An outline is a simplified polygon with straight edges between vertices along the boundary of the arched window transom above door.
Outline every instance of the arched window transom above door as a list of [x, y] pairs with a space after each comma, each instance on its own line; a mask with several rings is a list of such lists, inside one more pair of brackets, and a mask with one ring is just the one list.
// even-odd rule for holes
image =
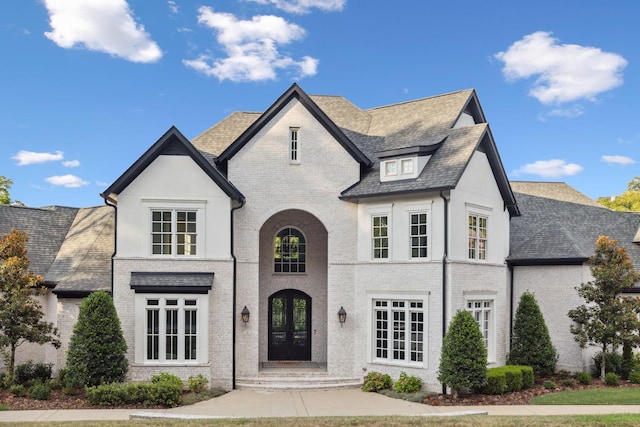
[[306, 273], [306, 245], [305, 238], [301, 231], [292, 227], [288, 227], [279, 231], [275, 237], [273, 242], [274, 262], [274, 273]]

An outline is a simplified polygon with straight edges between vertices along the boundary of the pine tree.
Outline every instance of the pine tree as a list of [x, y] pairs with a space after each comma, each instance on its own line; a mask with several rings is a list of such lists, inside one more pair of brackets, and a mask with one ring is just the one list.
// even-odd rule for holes
[[583, 284], [577, 288], [578, 294], [585, 300], [585, 304], [569, 311], [568, 316], [577, 324], [571, 326], [571, 331], [582, 348], [589, 345], [600, 347], [602, 354], [601, 372], [600, 377], [604, 380], [606, 369], [606, 355], [625, 343], [634, 347], [640, 344], [640, 337], [638, 333], [640, 329], [640, 304], [636, 298], [621, 296], [622, 292], [632, 287], [636, 281], [640, 280], [640, 275], [634, 268], [625, 248], [617, 246], [617, 241], [613, 240], [606, 236], [600, 236], [596, 243], [595, 253], [589, 260], [591, 274], [594, 280]]
[[103, 290], [92, 294], [83, 301], [80, 307], [78, 319], [73, 331], [67, 355], [67, 384], [71, 386], [94, 386], [108, 383], [125, 381], [128, 365], [126, 357], [127, 346], [123, 336], [119, 319], [111, 297]]
[[558, 356], [556, 350], [551, 341], [548, 329], [538, 304], [533, 294], [525, 291], [521, 296], [515, 317], [511, 347], [507, 363], [511, 365], [524, 365], [531, 366], [537, 375], [546, 376], [553, 374]]
[[486, 384], [487, 378], [487, 353], [484, 343], [482, 334], [476, 321], [470, 313], [460, 309], [453, 318], [443, 339], [438, 376], [439, 381], [452, 388], [454, 396], [457, 397], [462, 388], [477, 388]]

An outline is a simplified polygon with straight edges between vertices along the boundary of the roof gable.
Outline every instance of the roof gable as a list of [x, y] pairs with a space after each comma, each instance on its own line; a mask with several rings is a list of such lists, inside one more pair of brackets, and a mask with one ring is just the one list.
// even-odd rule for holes
[[271, 120], [293, 99], [297, 99], [312, 115], [342, 146], [362, 167], [370, 167], [372, 163], [369, 159], [317, 105], [295, 82], [287, 91], [283, 94], [229, 146], [221, 153], [217, 160], [220, 164], [226, 162], [230, 159], [239, 151]]
[[108, 188], [101, 194], [102, 198], [115, 200], [111, 195], [120, 193], [130, 184], [160, 155], [180, 155], [189, 156], [228, 196], [236, 200], [243, 200], [242, 194], [225, 178], [212, 161], [208, 161], [203, 154], [199, 152], [174, 125], [135, 162]]

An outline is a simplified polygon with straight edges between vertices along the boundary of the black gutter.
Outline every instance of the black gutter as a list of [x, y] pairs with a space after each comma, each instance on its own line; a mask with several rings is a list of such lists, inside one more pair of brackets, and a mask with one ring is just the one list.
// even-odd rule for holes
[[230, 237], [230, 250], [233, 261], [232, 290], [233, 288], [232, 299], [232, 366], [232, 389], [236, 389], [236, 328], [236, 316], [237, 312], [236, 308], [237, 292], [237, 282], [236, 278], [237, 272], [237, 260], [234, 251], [234, 211], [243, 207], [245, 203], [245, 199], [243, 197], [240, 201], [240, 205], [232, 208], [230, 212], [230, 226], [231, 230]]
[[513, 333], [514, 311], [514, 269], [512, 264], [508, 263], [507, 264], [510, 274], [510, 300], [509, 333], [509, 349], [511, 349], [512, 339]]
[[[447, 272], [448, 248], [448, 199], [444, 195], [441, 189], [440, 196], [444, 202], [444, 251], [442, 261], [442, 337], [444, 338], [446, 331], [446, 301], [447, 283], [446, 276]], [[442, 384], [442, 395], [447, 395], [446, 384]]]
[[111, 289], [110, 293], [113, 299], [114, 293], [114, 257], [116, 256], [117, 248], [117, 205], [114, 200], [107, 196], [104, 196], [105, 205], [113, 207], [114, 211], [114, 249], [113, 253], [111, 257]]

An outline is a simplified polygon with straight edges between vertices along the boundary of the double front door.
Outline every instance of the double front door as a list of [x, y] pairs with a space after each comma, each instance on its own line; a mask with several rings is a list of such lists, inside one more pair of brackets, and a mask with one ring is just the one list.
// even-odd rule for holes
[[311, 360], [311, 297], [303, 292], [291, 289], [286, 289], [273, 294], [269, 298], [269, 323], [268, 356], [269, 360]]

